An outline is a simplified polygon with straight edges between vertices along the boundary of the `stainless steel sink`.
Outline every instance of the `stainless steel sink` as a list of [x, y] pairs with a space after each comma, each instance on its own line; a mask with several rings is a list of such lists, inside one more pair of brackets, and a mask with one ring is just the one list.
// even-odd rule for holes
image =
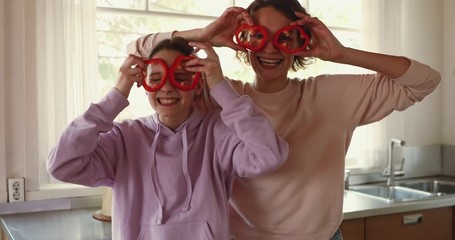
[[411, 181], [399, 183], [397, 183], [401, 186], [410, 188], [422, 191], [425, 191], [433, 194], [440, 195], [455, 194], [455, 182], [442, 181], [436, 180], [414, 180], [416, 181]]
[[401, 186], [395, 186], [391, 187], [384, 185], [359, 185], [355, 186], [351, 186], [349, 190], [368, 195], [382, 200], [394, 202], [401, 202], [418, 200], [427, 198], [435, 196], [433, 193], [410, 188]]

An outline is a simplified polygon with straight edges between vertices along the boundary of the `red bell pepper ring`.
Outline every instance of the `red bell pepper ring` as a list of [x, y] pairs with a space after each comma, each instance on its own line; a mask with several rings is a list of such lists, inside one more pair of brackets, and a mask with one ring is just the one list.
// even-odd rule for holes
[[151, 64], [152, 65], [159, 65], [163, 70], [161, 77], [159, 81], [153, 81], [156, 83], [152, 85], [147, 85], [147, 77], [142, 80], [142, 85], [147, 91], [152, 92], [158, 91], [165, 83], [169, 75], [169, 80], [172, 85], [176, 88], [183, 91], [188, 91], [194, 89], [199, 81], [201, 77], [201, 73], [199, 72], [192, 74], [190, 84], [188, 85], [185, 83], [190, 83], [185, 80], [181, 81], [175, 78], [175, 71], [185, 68], [182, 65], [184, 61], [188, 61], [195, 58], [194, 56], [180, 56], [175, 59], [172, 65], [169, 68], [166, 63], [163, 59], [157, 58], [149, 59], [144, 61], [147, 65]]
[[[283, 51], [287, 53], [292, 54], [298, 52], [303, 51], [308, 48], [311, 41], [310, 37], [301, 26], [297, 25], [290, 25], [285, 27], [278, 30], [273, 36], [272, 42], [274, 46]], [[253, 26], [245, 24], [239, 27], [236, 31], [235, 36], [236, 42], [238, 45], [255, 52], [260, 51], [264, 48], [269, 39], [269, 35], [265, 27], [259, 25]]]

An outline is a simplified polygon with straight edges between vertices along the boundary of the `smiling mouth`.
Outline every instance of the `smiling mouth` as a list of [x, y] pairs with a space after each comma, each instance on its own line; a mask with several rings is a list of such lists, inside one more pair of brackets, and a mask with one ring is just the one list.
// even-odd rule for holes
[[280, 64], [283, 60], [281, 59], [274, 59], [259, 57], [257, 57], [258, 60], [260, 64], [267, 66], [276, 66]]
[[178, 102], [180, 100], [177, 98], [159, 98], [157, 99], [159, 103], [160, 104], [164, 106], [167, 106], [172, 105]]

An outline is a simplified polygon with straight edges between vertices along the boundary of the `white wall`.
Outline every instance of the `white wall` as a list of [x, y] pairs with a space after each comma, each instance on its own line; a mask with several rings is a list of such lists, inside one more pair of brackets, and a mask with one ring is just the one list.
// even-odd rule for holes
[[451, 0], [444, 0], [444, 8], [443, 13], [444, 17], [443, 46], [444, 50], [443, 55], [443, 79], [444, 81], [442, 90], [443, 94], [442, 131], [442, 143], [450, 145], [455, 145], [455, 69], [455, 19], [455, 1]]
[[[0, 1], [0, 116], [5, 116], [6, 112], [5, 111], [6, 104], [5, 103], [5, 53], [4, 49], [5, 45], [4, 41], [5, 31], [5, 22], [4, 1]], [[6, 186], [4, 176], [6, 176], [6, 149], [5, 144], [6, 146], [5, 131], [6, 127], [5, 125], [5, 121], [0, 121], [0, 178], [1, 176], [0, 183], [0, 202], [6, 202]]]
[[[412, 58], [422, 62], [432, 67], [441, 72], [443, 67], [442, 56], [443, 49], [442, 42], [442, 16], [443, 0], [402, 0], [401, 11], [402, 36], [401, 37], [401, 54]], [[440, 85], [436, 91], [424, 99], [423, 101], [408, 109], [403, 114], [403, 121], [402, 128], [403, 138], [407, 141], [406, 145], [424, 145], [441, 143], [442, 96], [442, 86]]]
[[[26, 158], [35, 158], [36, 154], [32, 156], [31, 151], [27, 149], [37, 149], [37, 138], [35, 134], [37, 123], [36, 117], [30, 117], [35, 115], [36, 93], [36, 71], [34, 62], [36, 58], [34, 51], [36, 47], [32, 38], [35, 34], [33, 25], [34, 21], [34, 1], [24, 0], [7, 0], [2, 2], [1, 15], [3, 19], [3, 23], [1, 39], [3, 43], [2, 66], [3, 70], [0, 85], [2, 93], [0, 97], [1, 98], [0, 111], [3, 111], [0, 122], [4, 124], [4, 128], [0, 127], [0, 144], [4, 151], [1, 151], [0, 160], [0, 166], [3, 165], [0, 171], [0, 202], [4, 202], [6, 194], [6, 179], [12, 177], [29, 177], [25, 172], [25, 162]], [[30, 189], [32, 181], [26, 183], [26, 189]]]

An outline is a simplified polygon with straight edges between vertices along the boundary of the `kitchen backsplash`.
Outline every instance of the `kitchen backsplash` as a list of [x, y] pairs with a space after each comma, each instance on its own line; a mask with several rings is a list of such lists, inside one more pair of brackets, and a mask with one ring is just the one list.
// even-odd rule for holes
[[[434, 145], [412, 146], [407, 146], [401, 147], [402, 155], [405, 159], [403, 168], [405, 175], [401, 177], [396, 177], [396, 179], [404, 179], [439, 175], [443, 175], [455, 176], [455, 146], [451, 146], [436, 144]], [[375, 182], [379, 182], [386, 181], [386, 178], [382, 176], [382, 172], [369, 172], [371, 173], [353, 174], [351, 175], [349, 181], [351, 185]], [[397, 162], [401, 160], [395, 159]], [[443, 159], [443, 154], [445, 155]]]
[[455, 146], [453, 145], [443, 145], [442, 148], [442, 171], [443, 175], [446, 175], [455, 177]]

